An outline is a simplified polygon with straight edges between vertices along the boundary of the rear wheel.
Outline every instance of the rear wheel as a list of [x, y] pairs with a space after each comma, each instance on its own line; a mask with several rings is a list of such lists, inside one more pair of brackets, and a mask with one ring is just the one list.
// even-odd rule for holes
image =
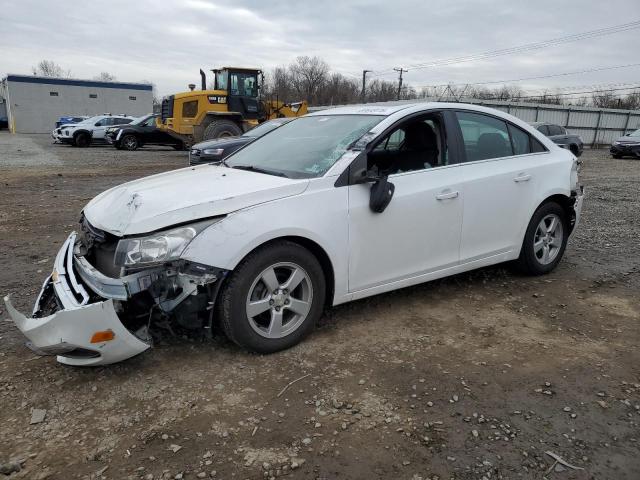
[[204, 132], [203, 136], [203, 140], [208, 140], [241, 135], [243, 130], [237, 125], [233, 122], [228, 120], [215, 120], [207, 126]]
[[577, 145], [573, 144], [571, 145], [570, 146], [570, 150], [572, 154], [576, 156], [576, 157], [580, 155], [580, 153]]
[[88, 133], [83, 132], [79, 132], [74, 138], [74, 146], [80, 147], [81, 148], [85, 148], [89, 146], [91, 142], [91, 139]]
[[550, 202], [542, 205], [534, 214], [526, 231], [520, 255], [517, 263], [521, 270], [532, 275], [541, 275], [551, 272], [561, 260], [565, 249], [568, 237], [568, 227], [565, 210], [555, 202]]
[[325, 294], [325, 281], [322, 269], [316, 257], [303, 247], [293, 242], [278, 241], [259, 249], [252, 253], [238, 266], [224, 286], [219, 303], [219, 311], [222, 327], [228, 338], [240, 346], [259, 353], [272, 353], [295, 345], [311, 332], [322, 313]]
[[126, 150], [133, 151], [140, 147], [139, 142], [136, 136], [131, 134], [127, 134], [121, 139], [120, 144], [122, 148]]

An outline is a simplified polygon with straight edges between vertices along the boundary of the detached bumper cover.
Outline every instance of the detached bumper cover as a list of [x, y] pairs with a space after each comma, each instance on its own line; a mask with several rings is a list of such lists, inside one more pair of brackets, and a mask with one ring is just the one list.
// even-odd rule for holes
[[[30, 341], [30, 348], [41, 354], [57, 354], [59, 362], [70, 365], [104, 365], [121, 361], [147, 350], [152, 345], [141, 340], [123, 326], [114, 307], [114, 300], [127, 300], [127, 287], [117, 279], [111, 279], [99, 273], [82, 257], [75, 256], [73, 251], [77, 234], [72, 233], [65, 242], [57, 255], [52, 275], [46, 279], [34, 307], [33, 316], [28, 318], [14, 308], [8, 295], [3, 298], [10, 316], [21, 331]], [[90, 342], [94, 333], [109, 330], [114, 334], [112, 340], [94, 343]], [[76, 277], [76, 271], [94, 294], [90, 294]], [[108, 297], [101, 301], [90, 303], [91, 298]]]
[[[112, 299], [101, 302], [59, 311], [49, 316], [41, 318], [28, 318], [14, 308], [8, 295], [4, 299], [8, 313], [22, 333], [30, 340], [32, 347], [37, 353], [48, 354], [58, 354], [57, 360], [63, 364], [79, 366], [90, 366], [111, 364], [124, 360], [147, 350], [151, 346], [136, 337], [123, 326], [116, 314]], [[97, 343], [90, 343], [94, 332], [110, 330], [114, 333], [113, 340]]]

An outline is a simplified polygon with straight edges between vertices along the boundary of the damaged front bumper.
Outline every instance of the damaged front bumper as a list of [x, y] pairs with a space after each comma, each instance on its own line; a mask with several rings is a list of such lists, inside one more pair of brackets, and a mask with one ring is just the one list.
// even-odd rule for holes
[[[109, 296], [101, 301], [90, 303], [90, 294], [75, 275], [77, 271], [82, 278], [90, 278], [89, 272], [82, 270], [81, 263], [73, 252], [76, 234], [72, 233], [64, 243], [55, 260], [53, 273], [45, 281], [35, 304], [33, 315], [29, 318], [15, 309], [8, 295], [3, 298], [9, 314], [19, 329], [29, 340], [28, 346], [38, 354], [57, 355], [57, 360], [63, 364], [83, 366], [111, 364], [126, 359], [143, 352], [151, 346], [149, 342], [137, 337], [124, 327], [117, 314], [114, 304], [114, 299], [127, 299], [126, 288], [114, 278], [100, 289]], [[110, 340], [96, 341], [94, 335], [98, 332], [112, 332], [105, 336]], [[98, 285], [101, 279], [95, 279], [93, 283]]]
[[[157, 302], [148, 311], [149, 322], [153, 308], [157, 307], [160, 312], [170, 312], [186, 298], [197, 293], [198, 287], [215, 281], [218, 277], [209, 271], [195, 273], [192, 265], [191, 274], [184, 274], [171, 267], [163, 265], [146, 269], [118, 278], [112, 278], [104, 275], [91, 265], [76, 249], [76, 232], [69, 236], [56, 256], [53, 272], [45, 281], [36, 302], [30, 318], [16, 310], [8, 296], [4, 297], [8, 312], [16, 325], [29, 340], [27, 345], [39, 355], [56, 355], [60, 363], [77, 366], [90, 366], [105, 365], [121, 361], [141, 353], [151, 347], [147, 321], [134, 332], [128, 328], [121, 318], [128, 302], [134, 296], [143, 292], [155, 292]], [[172, 295], [166, 295], [167, 284], [173, 285]]]

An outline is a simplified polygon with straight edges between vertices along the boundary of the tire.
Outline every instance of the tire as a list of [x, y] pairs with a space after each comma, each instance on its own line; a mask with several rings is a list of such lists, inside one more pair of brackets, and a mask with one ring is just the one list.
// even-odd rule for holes
[[180, 143], [182, 144], [172, 145], [173, 150], [182, 151], [186, 150], [185, 145], [184, 143]]
[[91, 138], [88, 133], [82, 132], [76, 135], [73, 140], [73, 145], [78, 147], [80, 148], [84, 148], [88, 147], [91, 143]]
[[120, 145], [122, 149], [130, 151], [134, 151], [138, 149], [140, 145], [138, 140], [136, 136], [132, 134], [127, 134], [122, 137], [120, 141]]
[[[520, 255], [517, 261], [517, 265], [522, 272], [531, 275], [541, 275], [546, 274], [554, 270], [562, 258], [567, 244], [569, 229], [566, 213], [560, 205], [554, 202], [549, 202], [540, 206], [533, 215], [525, 233]], [[550, 222], [555, 219], [556, 223], [554, 228]], [[542, 228], [543, 221], [546, 229]]]
[[241, 128], [233, 122], [228, 120], [215, 120], [207, 126], [204, 132], [202, 140], [209, 140], [221, 138], [226, 137], [238, 136], [243, 133]]
[[[243, 348], [260, 353], [273, 353], [290, 347], [298, 343], [312, 331], [323, 311], [325, 296], [325, 280], [322, 268], [316, 257], [299, 244], [287, 241], [277, 241], [260, 248], [248, 255], [233, 272], [221, 291], [218, 303], [219, 319], [223, 330], [229, 339]], [[287, 283], [295, 278], [299, 281], [291, 292], [286, 289]], [[250, 316], [250, 308], [254, 309], [255, 315]], [[273, 321], [281, 318], [281, 323]]]

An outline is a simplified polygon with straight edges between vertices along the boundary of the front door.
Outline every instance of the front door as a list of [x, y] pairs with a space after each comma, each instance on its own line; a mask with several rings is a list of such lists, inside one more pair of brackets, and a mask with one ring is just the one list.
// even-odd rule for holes
[[425, 117], [408, 120], [376, 144], [368, 156], [368, 167], [373, 173], [388, 174], [388, 180], [395, 185], [395, 194], [383, 213], [375, 213], [369, 208], [371, 184], [349, 185], [349, 290], [353, 293], [395, 283], [398, 287], [410, 279], [455, 266], [458, 262], [463, 200], [457, 165], [451, 166], [442, 116], [436, 113]]

